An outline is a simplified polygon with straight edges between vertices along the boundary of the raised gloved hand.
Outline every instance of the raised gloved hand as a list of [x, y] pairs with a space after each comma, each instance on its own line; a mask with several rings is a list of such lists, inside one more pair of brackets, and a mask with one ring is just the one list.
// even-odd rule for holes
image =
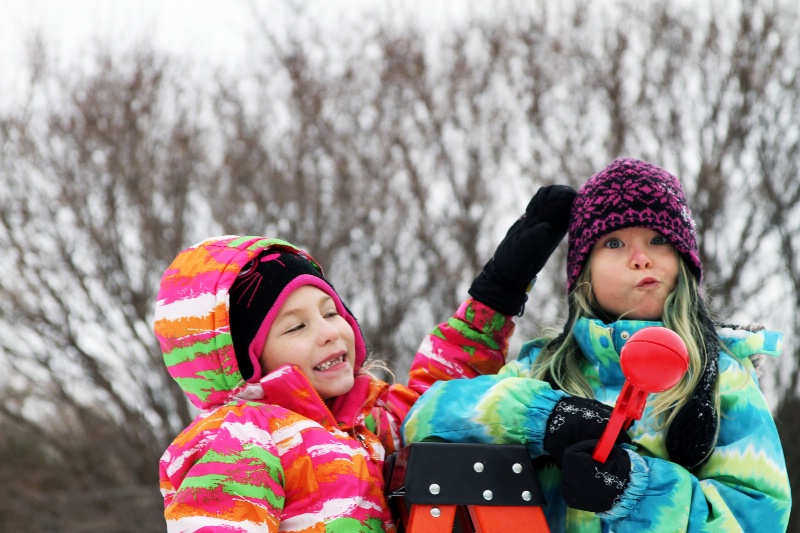
[[[566, 396], [557, 402], [548, 420], [543, 441], [543, 446], [546, 452], [555, 459], [556, 463], [561, 467], [563, 460], [563, 456], [567, 448], [582, 441], [600, 438], [608, 423], [612, 412], [611, 407], [596, 400], [572, 396]], [[625, 431], [621, 431], [616, 440], [616, 444], [631, 443], [630, 438]]]
[[597, 513], [609, 511], [624, 492], [630, 479], [631, 461], [628, 452], [619, 445], [613, 446], [605, 463], [598, 463], [591, 457], [598, 440], [587, 440], [569, 447], [564, 452], [562, 468], [561, 489], [563, 500], [571, 508]]
[[525, 214], [513, 224], [489, 261], [485, 265], [482, 271], [473, 282], [468, 293], [476, 300], [505, 315], [521, 315], [527, 296], [527, 290], [534, 278], [543, 267], [566, 233], [572, 204], [577, 193], [573, 188], [563, 185], [553, 185], [540, 188], [528, 204]]

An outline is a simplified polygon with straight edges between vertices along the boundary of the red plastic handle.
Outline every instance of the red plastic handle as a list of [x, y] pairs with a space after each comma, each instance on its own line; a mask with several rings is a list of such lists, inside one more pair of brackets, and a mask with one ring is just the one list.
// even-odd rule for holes
[[611, 415], [610, 419], [593, 453], [593, 459], [601, 463], [605, 462], [620, 432], [630, 426], [633, 421], [641, 418], [648, 394], [652, 392], [659, 392], [669, 389], [678, 383], [688, 368], [688, 352], [681, 338], [674, 332], [667, 328], [654, 326], [643, 329], [632, 335], [621, 351], [620, 363], [626, 379]]
[[634, 419], [638, 420], [641, 416], [647, 398], [647, 394], [626, 381], [614, 408], [608, 423], [593, 453], [593, 459], [601, 463], [605, 462], [621, 431], [628, 428]]

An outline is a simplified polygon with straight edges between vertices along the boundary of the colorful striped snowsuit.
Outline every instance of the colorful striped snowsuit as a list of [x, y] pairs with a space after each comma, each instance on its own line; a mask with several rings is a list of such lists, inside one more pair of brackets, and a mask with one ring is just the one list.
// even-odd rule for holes
[[[173, 441], [160, 460], [160, 475], [167, 525], [170, 532], [364, 532], [395, 531], [384, 494], [383, 464], [385, 456], [400, 448], [399, 427], [412, 404], [434, 381], [496, 372], [503, 364], [507, 344], [479, 344], [473, 349], [453, 351], [447, 359], [419, 353], [413, 364], [409, 386], [387, 384], [357, 371], [364, 362], [356, 360], [357, 373], [353, 390], [325, 404], [298, 367], [283, 366], [255, 383], [246, 383], [239, 372], [229, 330], [228, 292], [241, 267], [269, 246], [292, 246], [285, 242], [255, 237], [230, 237], [204, 241], [180, 253], [164, 275], [156, 309], [155, 328], [170, 373], [202, 413]], [[493, 316], [488, 328], [513, 329], [513, 323]], [[460, 310], [473, 317], [476, 308]], [[505, 340], [509, 330], [497, 337]]]

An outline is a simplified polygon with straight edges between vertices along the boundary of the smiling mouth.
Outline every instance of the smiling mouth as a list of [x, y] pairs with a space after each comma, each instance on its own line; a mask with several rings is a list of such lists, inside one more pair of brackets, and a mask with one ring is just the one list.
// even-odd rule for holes
[[342, 355], [336, 358], [327, 361], [315, 367], [314, 366], [314, 370], [323, 371], [328, 369], [336, 365], [345, 361], [346, 354], [342, 354]]

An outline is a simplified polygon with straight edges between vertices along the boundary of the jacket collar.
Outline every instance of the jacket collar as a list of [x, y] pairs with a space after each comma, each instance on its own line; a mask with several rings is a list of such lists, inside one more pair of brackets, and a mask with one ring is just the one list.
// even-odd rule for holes
[[329, 429], [337, 428], [347, 430], [353, 427], [359, 414], [372, 393], [371, 381], [368, 375], [356, 375], [353, 388], [347, 393], [336, 397], [329, 403], [324, 402], [305, 374], [297, 366], [285, 365], [266, 375], [257, 383], [249, 384], [235, 395], [236, 399], [250, 401], [261, 401], [282, 407], [312, 420]]
[[575, 338], [585, 357], [597, 372], [601, 382], [608, 385], [622, 384], [625, 378], [621, 370], [619, 356], [622, 348], [632, 334], [646, 327], [655, 326], [663, 326], [663, 322], [653, 321], [629, 320], [621, 320], [608, 324], [600, 320], [582, 317], [577, 320], [574, 329]]
[[[576, 339], [587, 358], [594, 362], [605, 364], [619, 363], [619, 353], [630, 335], [645, 327], [654, 326], [663, 326], [662, 322], [654, 321], [622, 320], [607, 324], [598, 319], [579, 318], [575, 326]], [[720, 340], [728, 351], [738, 359], [742, 359], [760, 354], [776, 357], [780, 356], [782, 349], [783, 333], [769, 330], [752, 331], [723, 325], [717, 330]]]
[[[625, 379], [620, 367], [619, 356], [622, 348], [633, 333], [650, 326], [664, 326], [660, 321], [621, 320], [608, 324], [600, 320], [582, 317], [576, 321], [574, 332], [576, 340], [589, 364], [593, 367], [602, 383], [607, 386], [621, 385]], [[761, 354], [779, 357], [781, 352], [783, 333], [765, 330], [755, 332], [727, 327], [723, 327], [717, 330], [722, 343], [730, 354], [739, 359], [743, 359]]]

